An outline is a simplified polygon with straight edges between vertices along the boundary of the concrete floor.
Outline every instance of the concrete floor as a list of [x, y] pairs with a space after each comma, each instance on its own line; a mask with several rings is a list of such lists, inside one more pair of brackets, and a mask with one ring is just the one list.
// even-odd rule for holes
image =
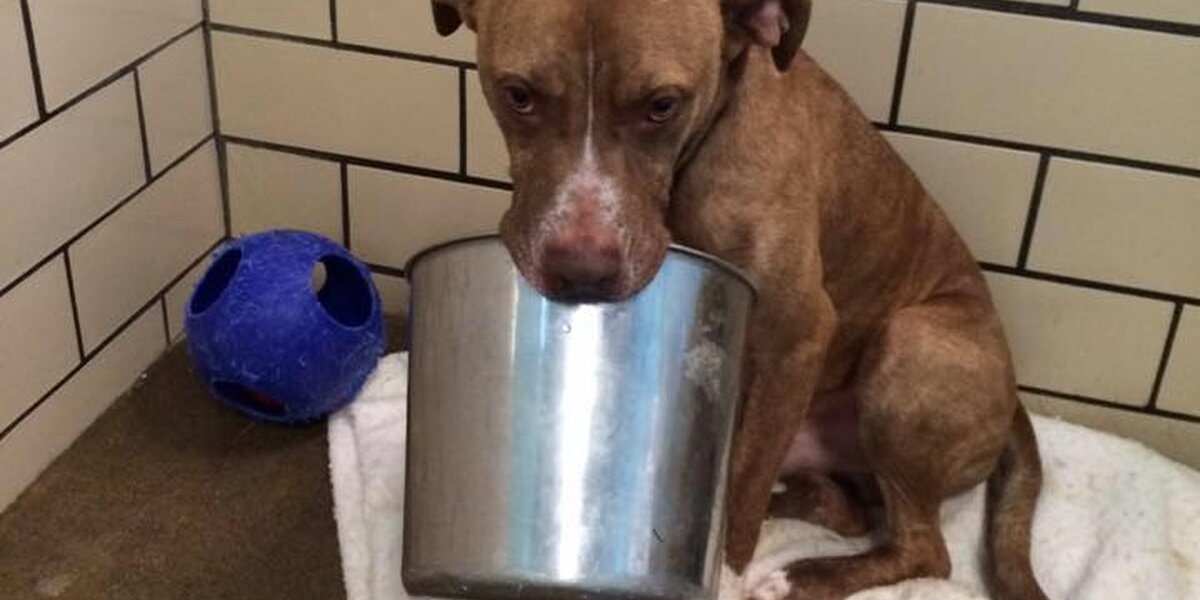
[[[215, 403], [194, 379], [184, 345], [177, 345], [150, 369], [144, 381], [119, 400], [0, 517], [0, 599], [36, 598], [149, 600], [344, 599], [332, 506], [324, 423], [298, 429], [257, 424]], [[403, 340], [393, 325], [390, 340]]]

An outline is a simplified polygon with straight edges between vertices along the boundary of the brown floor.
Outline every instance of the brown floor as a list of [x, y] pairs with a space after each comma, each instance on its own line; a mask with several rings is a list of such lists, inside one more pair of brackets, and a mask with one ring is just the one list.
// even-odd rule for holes
[[[293, 429], [257, 424], [215, 403], [193, 378], [185, 348], [179, 344], [150, 369], [144, 381], [117, 402], [0, 517], [0, 599], [190, 599], [223, 600], [260, 599], [323, 600], [344, 598], [333, 515], [324, 424]], [[403, 339], [393, 331], [392, 340]]]

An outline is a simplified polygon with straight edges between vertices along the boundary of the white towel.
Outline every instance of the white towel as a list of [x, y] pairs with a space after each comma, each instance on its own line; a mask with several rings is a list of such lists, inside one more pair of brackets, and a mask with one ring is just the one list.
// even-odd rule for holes
[[[1130, 441], [1063, 422], [1034, 417], [1044, 465], [1045, 481], [1034, 524], [1033, 555], [1037, 577], [1051, 598], [1061, 600], [1200, 600], [1200, 474]], [[331, 469], [345, 584], [349, 600], [407, 600], [400, 578], [406, 407], [407, 355], [385, 356], [355, 402], [335, 415], [329, 423]], [[941, 514], [953, 565], [953, 581], [920, 580], [858, 593], [852, 600], [975, 600], [986, 598], [980, 572], [983, 498], [981, 488], [946, 501]], [[746, 588], [761, 582], [773, 570], [801, 557], [853, 553], [868, 547], [865, 539], [844, 539], [824, 529], [796, 521], [768, 521], [754, 563], [743, 581], [722, 580], [720, 600], [743, 600]]]

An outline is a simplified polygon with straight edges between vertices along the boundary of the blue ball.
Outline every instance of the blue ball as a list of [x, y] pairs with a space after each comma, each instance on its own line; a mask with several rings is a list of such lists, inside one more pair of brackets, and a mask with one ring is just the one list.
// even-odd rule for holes
[[385, 343], [380, 300], [367, 268], [346, 250], [329, 239], [311, 233], [280, 230], [233, 239], [218, 250], [187, 304], [185, 323], [189, 348], [198, 376], [220, 401], [253, 417], [270, 422], [301, 423], [317, 419], [351, 402], [384, 352]]

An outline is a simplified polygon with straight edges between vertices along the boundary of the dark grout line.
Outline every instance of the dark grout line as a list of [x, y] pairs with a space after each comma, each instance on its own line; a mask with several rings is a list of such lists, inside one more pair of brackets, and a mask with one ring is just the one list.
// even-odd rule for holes
[[1050, 161], [1050, 154], [1043, 153], [1039, 160], [1034, 182], [1017, 261], [1017, 268], [1022, 269], [1027, 268], [1027, 263], [1035, 232], [1041, 204]]
[[61, 252], [90, 232], [109, 217], [113, 215], [181, 163], [190, 157], [207, 143], [213, 140], [213, 135], [208, 135], [169, 164], [144, 184], [111, 207], [90, 223], [81, 229], [54, 249], [45, 257], [0, 289], [1, 298], [31, 276]]
[[200, 22], [193, 25], [175, 35], [107, 77], [78, 94], [56, 108], [47, 112], [36, 121], [24, 127], [8, 137], [0, 141], [0, 150], [17, 141], [23, 137], [59, 115], [115, 82], [128, 75], [138, 67], [164, 49], [180, 39], [202, 28], [204, 23]]
[[341, 213], [342, 215], [342, 227], [343, 245], [348, 251], [352, 251], [351, 240], [351, 224], [349, 194], [348, 167], [347, 162], [343, 161], [339, 163]]
[[227, 238], [232, 235], [232, 215], [229, 186], [228, 163], [227, 149], [221, 128], [218, 96], [212, 38], [212, 25], [209, 18], [210, 13], [209, 0], [202, 0], [202, 9], [204, 17], [203, 38], [204, 42], [211, 116], [210, 116], [218, 159], [218, 172], [222, 203], [224, 232]]
[[898, 122], [901, 104], [914, 25], [917, 6], [916, 0], [907, 0], [900, 47], [897, 57], [897, 64], [892, 96], [892, 100], [889, 115], [889, 124], [894, 127]]
[[1159, 410], [1144, 406], [1134, 406], [1076, 394], [1059, 392], [1034, 386], [1020, 385], [1017, 387], [1022, 391], [1063, 400], [1069, 400], [1102, 408], [1115, 409], [1127, 412], [1159, 417], [1167, 419], [1195, 423], [1200, 423], [1200, 417], [1191, 415]]
[[151, 162], [148, 139], [148, 134], [144, 109], [144, 104], [140, 81], [140, 69], [133, 69], [133, 76], [135, 91], [136, 104], [142, 148], [145, 175], [147, 182], [153, 176]]
[[165, 347], [169, 348], [172, 342], [171, 337], [167, 301], [166, 302], [167, 295], [165, 292], [161, 297], [161, 312], [164, 335], [165, 343]]
[[1200, 37], [1200, 25], [1195, 25], [1169, 21], [1085, 11], [1078, 10], [1078, 0], [1073, 0], [1069, 6], [1062, 6], [1001, 0], [915, 0], [922, 3], [978, 9], [1009, 14], [1015, 14], [1098, 25], [1102, 25], [1136, 30], [1196, 37]]
[[60, 251], [63, 258], [68, 287], [69, 299], [79, 359], [81, 361], [85, 360], [86, 354], [83, 341], [76, 289], [70, 257], [69, 248], [65, 247]]
[[1018, 276], [1030, 279], [1073, 286], [1093, 290], [1119, 294], [1157, 301], [1195, 306], [1200, 306], [1200, 298], [1191, 297], [1115, 284], [1082, 279], [1074, 277], [1020, 268], [981, 261], [980, 265], [985, 271], [1008, 275]]
[[1046, 153], [1055, 158], [1071, 159], [1169, 174], [1200, 178], [1200, 169], [1161, 163], [1103, 155], [1089, 152], [1000, 139], [977, 135], [942, 131], [909, 125], [890, 125], [885, 123], [875, 122], [875, 126], [882, 131], [918, 135], [951, 141], [963, 142], [1034, 153]]
[[395, 58], [466, 69], [476, 69], [475, 65], [471, 62], [381, 48], [359, 44], [333, 41], [244, 27], [210, 22], [209, 27], [212, 31], [242, 35], [280, 41], [284, 41], [336, 50], [341, 50], [376, 56]]
[[1162, 385], [1170, 360], [1174, 343], [1176, 339], [1184, 306], [1177, 303], [1173, 312], [1169, 326], [1163, 350], [1156, 373], [1148, 405], [1152, 409], [1156, 409]]
[[187, 275], [187, 273], [208, 258], [226, 240], [222, 238], [197, 257], [178, 274], [173, 278], [127, 319], [123, 322], [90, 352], [56, 384], [0, 431], [0, 441], [2, 441], [24, 421], [38, 409], [115, 340], [157, 303], [162, 302], [165, 294]]
[[22, 15], [24, 32], [26, 39], [29, 61], [34, 88], [36, 105], [39, 117], [39, 122], [47, 117], [47, 109], [42, 81], [40, 65], [34, 35], [34, 29], [32, 23], [32, 15], [28, 0], [20, 0], [20, 8]]
[[407, 278], [407, 275], [404, 269], [373, 263], [367, 263], [367, 266], [373, 273], [386, 275], [401, 278]]
[[474, 185], [496, 189], [511, 191], [513, 186], [507, 182], [472, 176], [464, 176], [459, 173], [409, 165], [305, 148], [235, 136], [225, 135], [224, 139], [228, 142], [250, 147], [277, 151], [334, 162], [344, 162], [348, 165], [366, 167]]
[[338, 25], [337, 0], [329, 0], [329, 8], [330, 24], [331, 38], [332, 42], [337, 43], [339, 40]]
[[468, 173], [468, 151], [467, 128], [468, 124], [466, 82], [466, 69], [460, 67], [458, 70], [458, 84], [459, 118], [458, 122], [459, 132], [458, 143], [459, 141], [459, 174], [466, 176]]

